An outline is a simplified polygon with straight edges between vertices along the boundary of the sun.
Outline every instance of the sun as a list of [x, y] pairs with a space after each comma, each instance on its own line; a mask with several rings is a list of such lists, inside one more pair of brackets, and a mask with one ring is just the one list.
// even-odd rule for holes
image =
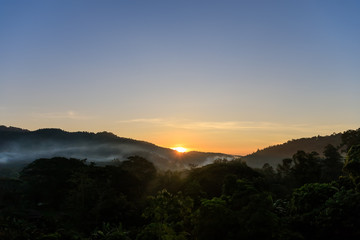
[[188, 151], [189, 150], [183, 147], [173, 147], [175, 148], [170, 148], [177, 151], [178, 152], [183, 153]]

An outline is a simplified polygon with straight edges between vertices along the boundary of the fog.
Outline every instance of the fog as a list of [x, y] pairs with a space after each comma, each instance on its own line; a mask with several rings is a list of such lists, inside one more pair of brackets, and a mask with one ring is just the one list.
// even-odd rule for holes
[[165, 170], [169, 169], [174, 170], [188, 168], [191, 166], [202, 166], [211, 163], [218, 158], [230, 160], [233, 156], [222, 154], [195, 152], [179, 153], [174, 150], [160, 147], [150, 143], [118, 137], [110, 133], [105, 132], [99, 133], [78, 132], [72, 133], [66, 132], [59, 129], [45, 129], [34, 131], [14, 131], [10, 128], [3, 127], [3, 131], [0, 135], [0, 163], [7, 164], [17, 162], [30, 162], [40, 158], [48, 158], [59, 157], [83, 159], [87, 159], [87, 162], [103, 163], [115, 160], [122, 161], [127, 159], [131, 156], [140, 156], [154, 163], [155, 167]]
[[39, 158], [50, 158], [59, 156], [68, 158], [87, 159], [88, 161], [101, 162], [107, 162], [116, 159], [122, 161], [133, 155], [138, 155], [152, 158], [148, 160], [155, 160], [155, 158], [163, 158], [157, 153], [149, 153], [147, 149], [127, 144], [82, 144], [71, 146], [65, 144], [47, 143], [40, 143], [35, 146], [27, 145], [25, 142], [8, 144], [5, 150], [0, 152], [0, 163], [6, 163], [16, 161], [32, 161]]

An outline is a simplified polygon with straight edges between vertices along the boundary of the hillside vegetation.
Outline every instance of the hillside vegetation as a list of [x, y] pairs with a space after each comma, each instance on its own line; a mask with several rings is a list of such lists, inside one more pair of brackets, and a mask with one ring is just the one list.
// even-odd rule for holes
[[257, 151], [242, 158], [249, 166], [257, 168], [261, 168], [265, 163], [267, 163], [274, 167], [281, 163], [282, 159], [292, 157], [298, 150], [302, 150], [306, 152], [318, 152], [322, 157], [324, 149], [326, 145], [330, 144], [334, 146], [340, 146], [341, 142], [342, 132], [337, 134], [333, 134], [329, 136], [319, 136], [308, 138], [294, 139], [282, 144], [271, 146]]
[[275, 169], [267, 163], [260, 169], [253, 169], [240, 159], [230, 161], [224, 160], [217, 160], [205, 166], [179, 171], [162, 171], [156, 168], [153, 163], [139, 156], [132, 156], [123, 161], [116, 161], [111, 165], [100, 166], [83, 160], [62, 157], [37, 159], [23, 168], [18, 177], [0, 178], [0, 239], [5, 240], [29, 239], [36, 240], [109, 240], [124, 239], [128, 240], [171, 239], [179, 240], [258, 239], [272, 240], [307, 239], [311, 240], [326, 239], [360, 239], [360, 130], [343, 132], [341, 146], [347, 152], [344, 160], [337, 147], [330, 145], [325, 146], [322, 156], [315, 152], [307, 152], [299, 150], [290, 158], [284, 159]]

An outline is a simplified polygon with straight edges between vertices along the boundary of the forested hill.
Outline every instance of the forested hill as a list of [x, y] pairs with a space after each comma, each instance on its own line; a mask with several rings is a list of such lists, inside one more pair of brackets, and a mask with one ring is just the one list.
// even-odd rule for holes
[[171, 149], [160, 147], [148, 142], [120, 137], [108, 132], [90, 133], [92, 132], [67, 132], [60, 129], [41, 129], [33, 131], [12, 127], [0, 126], [0, 163], [28, 162], [40, 158], [49, 158], [58, 156], [72, 158], [85, 159], [96, 162], [108, 162], [117, 159], [121, 161], [126, 159], [131, 156], [137, 155], [145, 158], [154, 163], [155, 166], [161, 169], [181, 169], [193, 165], [202, 165], [210, 163], [218, 158], [232, 158], [232, 156], [219, 153], [189, 152], [181, 154]]
[[308, 138], [303, 138], [289, 141], [285, 143], [268, 147], [253, 153], [242, 158], [251, 167], [260, 168], [266, 163], [268, 163], [274, 167], [275, 167], [285, 158], [291, 158], [298, 150], [302, 150], [306, 152], [312, 152], [314, 151], [322, 155], [323, 152], [326, 145], [331, 144], [336, 147], [341, 144], [341, 140], [342, 132], [337, 134], [333, 134], [329, 136], [319, 136]]
[[[115, 164], [102, 166], [87, 163], [80, 159], [58, 157], [49, 159], [45, 158], [38, 159], [21, 168], [17, 176], [0, 176], [0, 240], [30, 239], [35, 240], [108, 240], [112, 239], [133, 240], [165, 239], [182, 240], [227, 240], [240, 239], [251, 240], [255, 239], [270, 240], [326, 240], [355, 240], [360, 239], [360, 129], [344, 132], [341, 137], [346, 156], [344, 162], [337, 148], [328, 145], [322, 159], [315, 154], [298, 151], [292, 159], [287, 159], [275, 170], [268, 166], [258, 169], [251, 168], [240, 159], [229, 161], [218, 160], [205, 166], [178, 171], [157, 171], [153, 164], [146, 159], [136, 156]], [[313, 138], [301, 140], [313, 141]], [[321, 141], [326, 137], [315, 140]], [[302, 145], [296, 144], [296, 148]]]

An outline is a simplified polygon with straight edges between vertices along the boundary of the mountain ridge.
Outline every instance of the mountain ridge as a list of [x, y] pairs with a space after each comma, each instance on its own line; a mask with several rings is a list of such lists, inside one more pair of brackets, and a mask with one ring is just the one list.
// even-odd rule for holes
[[228, 154], [207, 152], [192, 151], [184, 153], [178, 153], [177, 151], [167, 148], [158, 146], [152, 143], [144, 141], [121, 137], [109, 132], [100, 132], [96, 133], [90, 132], [69, 132], [56, 128], [47, 128], [31, 131], [24, 129], [12, 127], [7, 127], [2, 125], [0, 128], [0, 162], [14, 161], [18, 160], [27, 161], [34, 160], [37, 158], [48, 158], [57, 156], [78, 158], [96, 162], [110, 162], [115, 159], [120, 160], [124, 160], [133, 155], [138, 155], [147, 159], [154, 163], [159, 169], [181, 169], [193, 166], [208, 164], [218, 158], [223, 158], [230, 159], [234, 157]]
[[77, 158], [97, 162], [110, 162], [115, 159], [120, 160], [124, 160], [133, 155], [138, 155], [147, 159], [155, 164], [159, 169], [172, 170], [182, 169], [195, 166], [200, 166], [208, 164], [219, 158], [230, 160], [236, 158], [240, 158], [247, 163], [248, 166], [255, 168], [261, 168], [266, 162], [275, 167], [285, 158], [291, 158], [298, 150], [302, 150], [306, 152], [318, 152], [321, 156], [326, 145], [331, 144], [336, 147], [341, 144], [343, 133], [335, 133], [325, 136], [317, 136], [290, 140], [284, 143], [267, 147], [242, 157], [229, 154], [208, 152], [192, 151], [184, 153], [179, 153], [174, 150], [156, 145], [152, 143], [118, 136], [110, 132], [103, 131], [95, 133], [82, 131], [74, 132], [70, 132], [57, 128], [45, 128], [32, 131], [25, 129], [9, 126], [0, 125], [0, 163], [8, 161], [23, 160], [32, 161], [38, 158], [43, 157], [47, 158], [60, 156]]
[[336, 147], [339, 147], [341, 143], [341, 137], [343, 133], [333, 133], [332, 135], [320, 136], [321, 135], [311, 137], [295, 139], [290, 140], [284, 143], [271, 146], [262, 149], [241, 158], [251, 167], [260, 168], [266, 163], [270, 164], [271, 166], [276, 167], [283, 159], [287, 158], [291, 158], [297, 151], [302, 150], [306, 152], [318, 152], [322, 157], [324, 149], [326, 145], [330, 144]]

